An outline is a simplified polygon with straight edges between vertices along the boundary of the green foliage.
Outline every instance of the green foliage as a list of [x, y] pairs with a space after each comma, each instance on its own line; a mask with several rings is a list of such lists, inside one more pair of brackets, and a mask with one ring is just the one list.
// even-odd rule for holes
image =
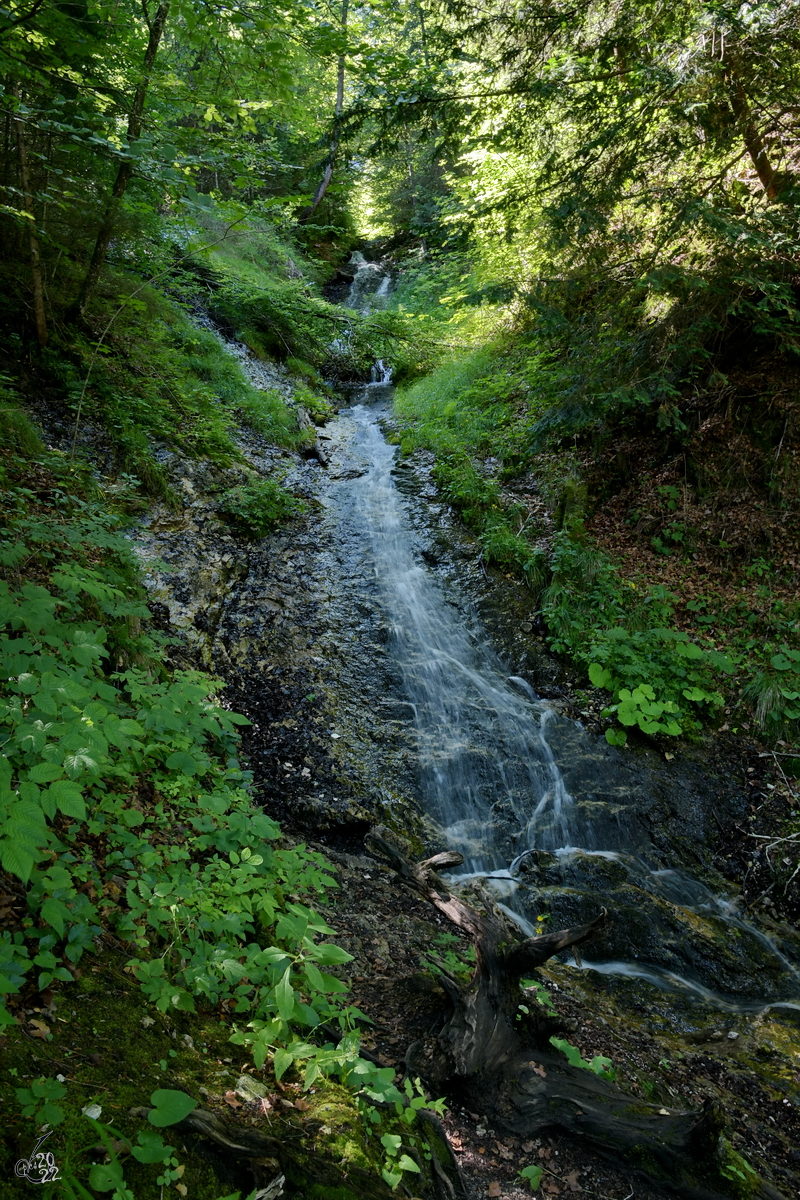
[[224, 495], [219, 504], [220, 510], [231, 517], [236, 525], [249, 536], [255, 538], [263, 538], [280, 524], [305, 512], [306, 505], [272, 479], [258, 478], [249, 483], [233, 488]]
[[548, 1014], [553, 1015], [557, 1014], [552, 999], [544, 986], [536, 980], [524, 979], [521, 982], [521, 986], [528, 991], [533, 991], [536, 1000], [545, 1010]]
[[[430, 1161], [432, 1153], [421, 1131], [417, 1133], [413, 1129], [420, 1109], [428, 1109], [442, 1116], [445, 1111], [444, 1099], [429, 1100], [419, 1078], [412, 1081], [406, 1076], [402, 1091], [395, 1086], [391, 1069], [375, 1068], [370, 1073], [363, 1061], [358, 1066], [359, 1074], [371, 1077], [363, 1086], [363, 1095], [380, 1104], [381, 1108], [360, 1098], [358, 1102], [367, 1135], [376, 1137], [383, 1150], [384, 1162], [381, 1174], [385, 1181], [394, 1191], [402, 1181], [404, 1171], [420, 1175], [420, 1165], [408, 1154], [403, 1152], [404, 1145]], [[386, 1119], [394, 1122], [395, 1127], [401, 1129], [401, 1133], [389, 1131], [377, 1137], [377, 1129]], [[386, 1108], [395, 1110], [393, 1119], [387, 1112]]]
[[800, 720], [800, 653], [783, 642], [776, 653], [770, 655], [768, 665], [756, 673], [745, 689], [745, 696], [752, 702], [756, 721], [760, 727], [774, 734], [795, 727]]
[[153, 1107], [148, 1114], [147, 1118], [150, 1124], [160, 1128], [176, 1124], [185, 1118], [197, 1105], [197, 1101], [179, 1091], [168, 1089], [160, 1089], [151, 1094], [150, 1101]]
[[305, 370], [340, 379], [369, 379], [371, 369], [377, 358], [393, 363], [400, 377], [418, 371], [430, 360], [425, 338], [418, 335], [403, 314], [389, 311], [377, 311], [364, 315], [331, 304], [310, 292], [304, 281], [265, 277], [257, 285], [243, 280], [241, 274], [225, 271], [219, 286], [208, 297], [209, 311], [222, 328], [232, 332], [261, 357], [303, 363]]
[[10, 376], [0, 375], [0, 443], [19, 453], [32, 457], [42, 453], [44, 449], [39, 431], [27, 415], [19, 406], [19, 397], [12, 385]]
[[501, 346], [491, 346], [446, 358], [431, 376], [397, 393], [396, 410], [401, 422], [401, 443], [404, 454], [423, 446], [436, 454], [435, 478], [445, 498], [460, 512], [466, 524], [478, 534], [486, 561], [520, 574], [536, 596], [542, 590], [548, 573], [545, 555], [533, 543], [530, 535], [534, 533], [519, 502], [505, 495], [497, 477], [479, 461], [482, 456], [498, 456], [502, 472], [512, 475], [517, 471], [522, 423], [528, 410], [530, 387], [528, 373], [531, 365], [505, 355]]
[[444, 931], [434, 937], [432, 950], [426, 955], [422, 955], [422, 964], [432, 972], [440, 974], [444, 972], [453, 977], [462, 979], [469, 978], [473, 974], [476, 960], [474, 947], [470, 946], [459, 953], [455, 948], [460, 945], [460, 939], [456, 936]]
[[32, 1081], [30, 1088], [14, 1088], [16, 1096], [24, 1117], [33, 1118], [37, 1125], [45, 1123], [55, 1127], [65, 1120], [64, 1110], [57, 1102], [66, 1096], [67, 1090], [58, 1080], [41, 1077]]
[[290, 448], [297, 448], [302, 441], [295, 414], [289, 407], [281, 394], [275, 389], [267, 389], [263, 390], [252, 388], [241, 396], [236, 404], [235, 415], [247, 426], [274, 444]]
[[537, 1165], [531, 1164], [517, 1172], [520, 1176], [528, 1181], [532, 1191], [537, 1190], [542, 1179], [544, 1172], [542, 1167]]
[[334, 410], [328, 398], [321, 394], [319, 390], [314, 390], [305, 383], [301, 382], [295, 385], [294, 396], [296, 403], [305, 409], [317, 425], [322, 425], [333, 416]]
[[585, 1060], [578, 1049], [563, 1039], [551, 1036], [549, 1040], [554, 1047], [565, 1054], [571, 1066], [590, 1070], [601, 1078], [611, 1081], [615, 1080], [616, 1074], [609, 1058], [598, 1054], [590, 1061]]
[[[592, 683], [613, 693], [616, 702], [604, 712], [615, 717], [625, 727], [638, 727], [644, 734], [673, 736], [698, 729], [701, 716], [714, 718], [724, 703], [717, 680], [736, 669], [731, 657], [716, 650], [699, 648], [685, 633], [656, 623], [671, 615], [673, 598], [663, 589], [655, 588], [641, 596], [634, 587], [624, 584], [610, 560], [599, 551], [564, 533], [557, 535], [551, 560], [554, 575], [541, 603], [553, 649], [568, 654], [587, 668]], [[612, 744], [625, 744], [625, 735], [619, 730], [608, 730], [607, 737]]]
[[[111, 1200], [134, 1200], [135, 1194], [125, 1181], [125, 1165], [119, 1155], [129, 1142], [118, 1129], [95, 1118], [87, 1117], [105, 1152], [105, 1162], [92, 1164], [88, 1173], [88, 1184], [96, 1192], [113, 1193]], [[183, 1169], [179, 1163], [175, 1148], [165, 1144], [161, 1136], [145, 1128], [137, 1133], [137, 1143], [129, 1149], [135, 1161], [144, 1164], [160, 1164], [164, 1170], [155, 1180], [156, 1186], [163, 1187], [177, 1182], [183, 1176]], [[72, 1170], [68, 1169], [60, 1184], [69, 1200], [85, 1200], [90, 1194]], [[183, 1103], [176, 1100], [165, 1102], [163, 1109], [154, 1109], [151, 1114], [162, 1112], [165, 1116], [183, 1111], [184, 1117], [196, 1104], [183, 1095]], [[165, 1097], [182, 1097], [180, 1092], [164, 1092], [155, 1094]], [[162, 1125], [172, 1124], [183, 1118], [174, 1114], [173, 1120], [163, 1120]]]

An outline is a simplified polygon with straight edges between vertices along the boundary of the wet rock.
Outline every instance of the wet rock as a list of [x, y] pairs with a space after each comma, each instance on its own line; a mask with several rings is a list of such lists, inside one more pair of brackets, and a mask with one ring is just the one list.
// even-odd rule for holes
[[707, 888], [672, 871], [653, 872], [633, 855], [606, 857], [576, 851], [564, 857], [539, 853], [527, 866], [525, 886], [536, 889], [530, 904], [549, 917], [548, 929], [588, 922], [605, 906], [612, 918], [586, 951], [587, 965], [616, 963], [618, 972], [708, 1000], [716, 996], [755, 1004], [793, 998], [797, 986], [774, 948], [759, 931], [736, 918]]

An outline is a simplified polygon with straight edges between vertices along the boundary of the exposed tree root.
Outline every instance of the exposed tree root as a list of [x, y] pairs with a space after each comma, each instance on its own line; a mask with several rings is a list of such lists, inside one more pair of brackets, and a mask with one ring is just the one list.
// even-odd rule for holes
[[710, 1100], [699, 1110], [669, 1112], [630, 1096], [589, 1070], [571, 1066], [548, 1042], [558, 1027], [550, 1015], [527, 1014], [519, 1008], [524, 996], [519, 982], [564, 948], [578, 946], [590, 939], [608, 917], [604, 908], [590, 924], [520, 941], [515, 940], [500, 915], [481, 913], [450, 891], [436, 872], [459, 865], [464, 859], [456, 852], [444, 852], [414, 866], [392, 843], [385, 829], [369, 834], [370, 849], [394, 869], [399, 879], [429, 902], [473, 940], [477, 967], [466, 989], [445, 975], [441, 981], [452, 1006], [437, 1037], [439, 1059], [411, 1065], [435, 1085], [487, 1117], [496, 1128], [517, 1135], [532, 1136], [549, 1127], [570, 1134], [681, 1196], [697, 1200], [728, 1200], [739, 1195], [784, 1200], [781, 1193], [754, 1174], [739, 1179], [742, 1164], [733, 1157], [725, 1139], [722, 1114]]

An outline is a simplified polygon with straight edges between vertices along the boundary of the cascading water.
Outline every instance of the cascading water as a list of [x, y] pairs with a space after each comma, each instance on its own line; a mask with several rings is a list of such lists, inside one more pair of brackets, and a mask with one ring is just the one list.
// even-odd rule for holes
[[381, 307], [388, 297], [391, 287], [391, 276], [380, 264], [368, 261], [360, 251], [354, 251], [350, 259], [350, 265], [355, 268], [354, 278], [346, 302], [347, 306], [359, 312], [366, 312], [377, 307]]
[[[578, 867], [603, 862], [617, 872], [623, 891], [652, 903], [658, 916], [672, 912], [701, 918], [711, 929], [720, 927], [770, 961], [758, 996], [733, 999], [677, 968], [682, 960], [669, 950], [660, 964], [651, 949], [646, 962], [616, 960], [587, 964], [602, 972], [634, 976], [729, 1009], [757, 1009], [771, 1003], [800, 1008], [800, 973], [778, 946], [703, 885], [674, 870], [656, 870], [647, 862], [658, 861], [639, 826], [626, 825], [624, 807], [591, 794], [573, 799], [560, 772], [549, 738], [562, 718], [520, 678], [509, 677], [478, 626], [454, 607], [416, 556], [405, 504], [392, 479], [396, 450], [385, 441], [378, 422], [390, 397], [390, 371], [378, 362], [371, 382], [355, 392], [348, 416], [353, 423], [353, 450], [366, 466], [359, 478], [338, 484], [338, 503], [355, 510], [355, 522], [368, 540], [396, 661], [416, 730], [420, 793], [446, 844], [465, 856], [461, 878], [484, 877], [506, 910], [527, 934], [532, 932], [536, 909], [536, 889], [525, 882], [525, 867], [532, 855], [545, 851], [566, 882], [563, 890], [579, 893], [581, 885], [569, 882]], [[385, 270], [354, 254], [357, 270], [350, 296], [350, 306], [365, 312], [370, 298], [389, 286]]]
[[[507, 685], [499, 661], [474, 645], [454, 610], [444, 601], [426, 569], [416, 563], [405, 529], [401, 499], [392, 479], [395, 449], [386, 444], [372, 408], [360, 403], [350, 413], [358, 428], [358, 447], [372, 465], [357, 486], [392, 629], [393, 648], [414, 714], [418, 740], [421, 787], [430, 811], [441, 826], [447, 843], [464, 855], [468, 872], [492, 872], [508, 864], [516, 847], [525, 850], [538, 830], [537, 843], [555, 849], [567, 840], [570, 801], [543, 732], [551, 713], [544, 705], [534, 716], [532, 706]], [[531, 812], [530, 796], [537, 798]]]

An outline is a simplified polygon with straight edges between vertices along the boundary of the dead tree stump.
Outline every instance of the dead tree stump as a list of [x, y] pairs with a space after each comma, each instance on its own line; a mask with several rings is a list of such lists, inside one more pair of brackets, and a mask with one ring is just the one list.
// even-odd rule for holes
[[[727, 1164], [722, 1114], [709, 1099], [701, 1109], [665, 1113], [584, 1069], [572, 1066], [550, 1046], [549, 1038], [562, 1027], [547, 1013], [526, 1015], [519, 1007], [524, 997], [519, 983], [561, 950], [587, 942], [608, 918], [604, 908], [590, 924], [520, 941], [514, 939], [504, 921], [492, 913], [483, 914], [450, 891], [436, 872], [459, 865], [464, 858], [451, 850], [414, 865], [388, 839], [386, 830], [375, 830], [367, 838], [371, 851], [395, 870], [397, 879], [428, 901], [472, 939], [477, 959], [473, 978], [465, 988], [444, 974], [441, 981], [451, 1006], [437, 1037], [439, 1060], [415, 1067], [434, 1085], [486, 1117], [497, 1129], [527, 1137], [553, 1128], [587, 1143], [594, 1149], [689, 1200], [727, 1200], [739, 1194], [723, 1172]], [[757, 1177], [748, 1181], [747, 1197], [786, 1200], [773, 1186]]]

